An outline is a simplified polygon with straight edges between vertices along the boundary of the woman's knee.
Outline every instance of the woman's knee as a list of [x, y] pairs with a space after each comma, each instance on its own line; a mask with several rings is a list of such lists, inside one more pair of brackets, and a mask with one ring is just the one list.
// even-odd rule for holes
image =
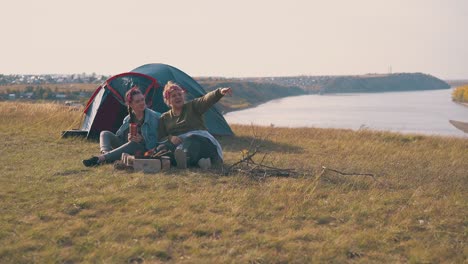
[[109, 135], [113, 135], [115, 134], [110, 131], [105, 130], [100, 132], [100, 137], [109, 136]]

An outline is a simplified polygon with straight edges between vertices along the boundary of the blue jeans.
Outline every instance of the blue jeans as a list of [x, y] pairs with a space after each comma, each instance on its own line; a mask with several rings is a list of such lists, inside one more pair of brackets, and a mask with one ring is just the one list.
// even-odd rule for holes
[[100, 134], [100, 148], [102, 153], [104, 153], [105, 160], [108, 162], [111, 162], [122, 159], [121, 158], [122, 153], [127, 153], [131, 155], [139, 154], [143, 155], [146, 150], [143, 141], [142, 143], [138, 143], [130, 141], [129, 142], [125, 142], [120, 138], [113, 133], [109, 131], [102, 131]]
[[[196, 166], [198, 162], [201, 158], [210, 158], [211, 162], [215, 163], [219, 162], [219, 159], [215, 145], [212, 144], [210, 140], [204, 137], [196, 135], [192, 135], [184, 139], [182, 145], [182, 149], [186, 152], [187, 156], [187, 165], [191, 167], [192, 166]], [[165, 145], [168, 150], [171, 150], [170, 156], [172, 165], [176, 165], [174, 154], [176, 146], [168, 141]]]

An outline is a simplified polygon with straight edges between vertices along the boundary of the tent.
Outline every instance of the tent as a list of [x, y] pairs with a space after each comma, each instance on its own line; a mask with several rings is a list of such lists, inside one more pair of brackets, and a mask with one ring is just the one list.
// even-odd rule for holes
[[[124, 101], [124, 95], [133, 85], [138, 85], [143, 93], [146, 97], [146, 102], [148, 107], [160, 113], [166, 112], [169, 108], [163, 101], [162, 91], [166, 83], [171, 80], [179, 84], [182, 88], [186, 90], [186, 99], [189, 100], [202, 96], [207, 93], [197, 82], [185, 73], [174, 67], [163, 64], [146, 64], [135, 69], [129, 72], [116, 75], [107, 80], [97, 88], [90, 98], [84, 110], [84, 119], [80, 131], [65, 131], [64, 136], [76, 135], [80, 133], [86, 133], [86, 138], [98, 138], [101, 131], [106, 130], [116, 132], [122, 123], [123, 119], [127, 114], [127, 108]], [[209, 132], [214, 135], [233, 135], [233, 132], [218, 109], [214, 106], [209, 111], [205, 113], [205, 122]]]

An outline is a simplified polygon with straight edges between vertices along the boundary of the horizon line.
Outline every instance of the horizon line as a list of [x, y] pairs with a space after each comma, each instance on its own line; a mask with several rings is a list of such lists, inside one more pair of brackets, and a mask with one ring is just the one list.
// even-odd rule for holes
[[[226, 76], [212, 75], [214, 76], [200, 75], [199, 76], [193, 75], [189, 75], [190, 77], [195, 78], [212, 78], [235, 79], [239, 79], [262, 78], [276, 78], [299, 77], [341, 77], [364, 76], [368, 75], [375, 76], [381, 75], [381, 76], [401, 74], [423, 74], [433, 76], [440, 79], [444, 80], [457, 81], [464, 81], [468, 80], [468, 77], [444, 78], [438, 77], [434, 75], [422, 72], [394, 72], [390, 73], [375, 73], [353, 74], [332, 74], [312, 75], [308, 74], [288, 75], [262, 76], [241, 76], [243, 77]], [[55, 75], [84, 75], [88, 76], [92, 75], [103, 76], [114, 76], [119, 74], [105, 74], [93, 72], [89, 73], [85, 72], [79, 73], [43, 73], [39, 74], [25, 73], [14, 73], [8, 74], [0, 73], [0, 75], [7, 76], [21, 75], [28, 76]]]

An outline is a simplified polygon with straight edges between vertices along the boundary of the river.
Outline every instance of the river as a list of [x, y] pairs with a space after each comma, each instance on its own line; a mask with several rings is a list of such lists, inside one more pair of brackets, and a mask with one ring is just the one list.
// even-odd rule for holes
[[452, 102], [451, 97], [452, 89], [438, 90], [413, 91], [399, 92], [334, 94], [318, 95], [304, 95], [273, 100], [253, 108], [227, 113], [225, 117], [229, 124], [239, 124], [272, 125], [282, 127], [308, 127], [331, 128], [346, 128], [355, 130], [364, 128], [374, 130], [391, 131], [405, 133], [416, 133], [420, 134], [468, 137], [468, 135], [449, 124], [449, 120], [468, 122], [468, 107]]

